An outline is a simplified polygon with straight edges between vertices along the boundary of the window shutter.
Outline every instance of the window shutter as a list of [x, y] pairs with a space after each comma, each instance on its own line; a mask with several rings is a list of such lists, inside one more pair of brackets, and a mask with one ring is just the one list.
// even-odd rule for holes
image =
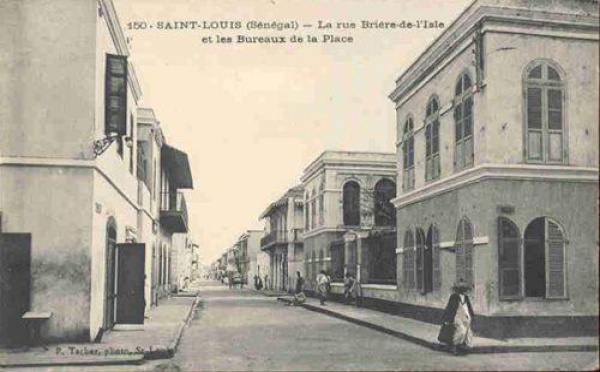
[[521, 288], [520, 251], [521, 241], [517, 227], [508, 218], [500, 217], [498, 221], [498, 260], [499, 280], [499, 295], [500, 299], [517, 299], [521, 298]]
[[433, 227], [432, 230], [432, 254], [433, 288], [434, 291], [439, 291], [441, 288], [441, 278], [440, 261], [439, 238], [439, 234], [437, 228]]
[[105, 83], [105, 134], [116, 134], [123, 136], [127, 134], [127, 56], [113, 55], [108, 54], [106, 60]]
[[565, 259], [564, 250], [564, 239], [563, 234], [559, 226], [555, 223], [547, 219], [547, 238], [546, 242], [547, 258], [547, 298], [565, 298], [566, 296], [564, 264]]
[[423, 292], [424, 286], [424, 264], [423, 266], [424, 260], [423, 258], [424, 254], [424, 241], [422, 232], [419, 230], [417, 230], [416, 235], [416, 255], [415, 259], [416, 273], [416, 289]]
[[464, 221], [464, 234], [463, 238], [464, 254], [464, 259], [465, 281], [470, 284], [474, 284], [473, 269], [473, 237], [472, 226], [468, 221]]

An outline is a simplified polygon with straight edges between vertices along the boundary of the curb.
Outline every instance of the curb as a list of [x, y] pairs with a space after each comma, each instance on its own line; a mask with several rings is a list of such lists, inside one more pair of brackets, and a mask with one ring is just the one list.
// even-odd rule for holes
[[[598, 345], [505, 345], [498, 345], [496, 346], [474, 346], [469, 352], [473, 354], [482, 354], [540, 352], [584, 352], [599, 351]], [[394, 330], [375, 324], [348, 316], [327, 309], [322, 307], [304, 303], [300, 305], [308, 310], [321, 313], [384, 333], [419, 345], [437, 351], [444, 351], [445, 346], [437, 342], [430, 341], [399, 331]], [[287, 300], [279, 297], [278, 301], [287, 302]]]
[[[199, 290], [195, 296], [194, 302], [191, 305], [185, 318], [180, 325], [175, 335], [171, 340], [166, 347], [157, 347], [156, 349], [152, 349], [144, 353], [144, 360], [149, 360], [168, 359], [173, 358], [177, 350], [185, 329], [190, 322], [192, 318], [194, 312], [201, 302], [202, 304], [201, 298]], [[191, 297], [190, 295], [185, 297]]]
[[103, 357], [80, 360], [73, 360], [61, 362], [47, 358], [43, 358], [40, 360], [32, 360], [12, 362], [4, 363], [6, 362], [0, 362], [0, 368], [14, 368], [37, 367], [65, 366], [103, 366], [126, 365], [141, 365], [144, 361], [144, 357], [141, 353], [134, 356], [129, 355], [121, 358], [108, 359]]

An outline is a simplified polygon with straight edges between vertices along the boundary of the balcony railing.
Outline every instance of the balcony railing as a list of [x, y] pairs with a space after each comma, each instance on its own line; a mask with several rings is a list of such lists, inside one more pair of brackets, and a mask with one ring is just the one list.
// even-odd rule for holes
[[261, 249], [265, 249], [274, 244], [283, 244], [300, 242], [303, 229], [293, 229], [289, 231], [285, 230], [273, 231], [268, 234], [261, 239]]
[[184, 233], [188, 231], [188, 219], [187, 208], [184, 195], [180, 192], [167, 192], [162, 194], [161, 200], [160, 219], [161, 225], [171, 232], [174, 233]]

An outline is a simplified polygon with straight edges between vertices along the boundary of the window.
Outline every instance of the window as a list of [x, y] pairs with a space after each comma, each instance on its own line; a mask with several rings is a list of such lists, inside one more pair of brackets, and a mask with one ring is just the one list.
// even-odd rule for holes
[[[133, 174], [134, 168], [134, 158], [133, 153], [134, 155], [134, 148], [132, 143], [129, 147], [129, 171], [132, 175]], [[134, 132], [133, 134], [134, 128], [134, 118], [132, 114], [130, 114], [129, 129], [129, 136], [134, 139]]]
[[390, 201], [396, 197], [396, 184], [388, 179], [382, 179], [375, 185], [374, 192], [374, 210], [375, 226], [396, 226], [396, 213], [394, 205]]
[[439, 291], [441, 287], [440, 253], [439, 248], [439, 233], [437, 228], [435, 225], [431, 225], [428, 230], [426, 238], [425, 246], [424, 269], [424, 288], [423, 292]]
[[105, 78], [105, 132], [107, 135], [112, 134], [117, 134], [121, 136], [126, 135], [127, 131], [127, 57], [125, 56], [107, 54]]
[[311, 207], [311, 229], [314, 229], [317, 225], [317, 213], [316, 202], [315, 191], [313, 190], [311, 194], [311, 203], [310, 201]]
[[323, 249], [320, 249], [319, 252], [319, 271], [323, 270], [325, 269], [324, 264], [324, 253]]
[[307, 191], [305, 194], [304, 210], [305, 222], [305, 228], [307, 231], [310, 230], [309, 219], [310, 208], [309, 201], [309, 196]]
[[423, 230], [418, 227], [415, 232], [416, 245], [415, 246], [416, 250], [415, 251], [416, 256], [415, 257], [416, 281], [416, 289], [423, 293], [424, 291], [424, 269], [425, 247], [425, 236]]
[[404, 240], [403, 255], [403, 282], [406, 288], [410, 289], [414, 288], [415, 284], [415, 255], [414, 236], [412, 231], [408, 230], [405, 234]]
[[317, 268], [317, 264], [316, 255], [315, 251], [312, 251], [311, 258], [311, 269], [312, 279], [315, 279], [318, 273]]
[[325, 199], [324, 201], [325, 191], [325, 185], [323, 181], [320, 186], [319, 193], [319, 225], [322, 226], [324, 225], [324, 217], [325, 219], [324, 212], [324, 207]]
[[471, 223], [467, 218], [463, 218], [458, 225], [455, 245], [456, 263], [456, 281], [458, 282], [462, 280], [468, 284], [474, 285], [473, 270], [473, 232]]
[[396, 284], [396, 255], [395, 250], [396, 248], [397, 236], [395, 232], [385, 232], [387, 233], [373, 235], [369, 236], [366, 240], [368, 248], [369, 260], [369, 283], [384, 284]]
[[344, 241], [342, 240], [340, 241], [332, 242], [330, 247], [331, 257], [331, 274], [332, 280], [342, 281], [344, 277]]
[[563, 163], [565, 158], [566, 150], [564, 131], [564, 83], [557, 69], [546, 62], [536, 62], [528, 69], [524, 83], [525, 87], [526, 125], [526, 136], [525, 143], [526, 161], [540, 163]]
[[565, 242], [563, 231], [559, 224], [545, 217], [534, 219], [527, 227], [524, 236], [524, 266], [525, 296], [530, 297], [553, 298], [566, 298], [565, 254], [564, 250]]
[[425, 178], [427, 182], [438, 179], [440, 176], [439, 140], [439, 104], [436, 98], [432, 98], [427, 105], [426, 112], [425, 140], [426, 144], [426, 149]]
[[144, 145], [141, 141], [138, 141], [137, 148], [137, 178], [148, 186], [148, 182], [146, 174], [147, 160], [145, 152]]
[[455, 145], [454, 164], [455, 170], [460, 170], [472, 166], [474, 161], [473, 142], [473, 107], [472, 84], [469, 75], [465, 73], [460, 78], [455, 88], [454, 110], [455, 130]]
[[521, 256], [520, 247], [521, 243], [519, 231], [516, 225], [510, 219], [503, 217], [499, 217], [498, 222], [498, 252], [499, 292], [500, 299], [517, 299], [521, 297], [521, 272], [520, 268]]
[[350, 181], [345, 183], [343, 187], [343, 224], [346, 226], [360, 226], [360, 187], [358, 183], [354, 181]]
[[402, 146], [403, 158], [403, 190], [410, 190], [414, 188], [414, 125], [412, 117], [408, 117], [404, 125], [403, 134], [403, 142]]

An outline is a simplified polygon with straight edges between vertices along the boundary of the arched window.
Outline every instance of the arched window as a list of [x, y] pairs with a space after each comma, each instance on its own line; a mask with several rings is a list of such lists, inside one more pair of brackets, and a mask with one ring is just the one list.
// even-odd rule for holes
[[374, 192], [374, 210], [375, 226], [396, 226], [396, 213], [394, 205], [390, 201], [396, 197], [396, 184], [388, 179], [382, 179], [375, 185]]
[[317, 264], [316, 255], [315, 251], [312, 251], [311, 256], [311, 279], [315, 279], [318, 273], [317, 270]]
[[525, 87], [526, 125], [526, 160], [530, 162], [543, 163], [563, 163], [567, 149], [564, 133], [564, 83], [558, 69], [546, 61], [532, 63], [526, 71], [524, 83]]
[[316, 202], [315, 191], [314, 189], [311, 193], [311, 199], [310, 203], [311, 207], [311, 229], [314, 229], [317, 225], [317, 213]]
[[517, 299], [521, 297], [521, 268], [520, 270], [521, 256], [520, 247], [521, 243], [519, 229], [511, 220], [505, 217], [498, 217], [498, 251], [499, 293], [500, 299]]
[[418, 227], [415, 232], [416, 246], [415, 244], [416, 252], [415, 262], [416, 270], [416, 289], [423, 293], [425, 292], [424, 285], [424, 272], [425, 250], [425, 236], [423, 230]]
[[455, 129], [455, 147], [454, 162], [455, 170], [460, 170], [472, 166], [474, 161], [473, 142], [473, 107], [472, 84], [471, 79], [466, 72], [460, 78], [455, 87], [454, 111]]
[[414, 236], [412, 230], [407, 230], [404, 237], [403, 258], [403, 282], [406, 288], [410, 289], [414, 288], [415, 284], [415, 259], [414, 255], [415, 251], [414, 240]]
[[324, 253], [323, 249], [320, 249], [319, 252], [319, 271], [323, 270], [325, 269], [324, 264]]
[[325, 192], [325, 186], [324, 182], [322, 182], [319, 189], [319, 225], [322, 226], [324, 225], [324, 210], [325, 198], [324, 200]]
[[345, 183], [343, 187], [343, 224], [346, 226], [360, 226], [360, 187], [358, 183], [354, 181], [350, 181]]
[[425, 246], [424, 269], [424, 292], [439, 291], [441, 287], [440, 253], [439, 250], [439, 233], [437, 228], [435, 225], [431, 225], [428, 230], [426, 240]]
[[530, 297], [555, 298], [566, 298], [565, 254], [564, 250], [565, 242], [563, 231], [559, 224], [545, 217], [541, 217], [534, 220], [527, 226], [524, 236], [524, 264], [525, 296]]
[[426, 152], [425, 157], [426, 161], [425, 168], [425, 178], [428, 182], [439, 178], [440, 174], [439, 140], [439, 104], [436, 98], [432, 97], [427, 105], [426, 112], [425, 140], [426, 144]]
[[467, 218], [463, 218], [459, 223], [457, 231], [455, 246], [456, 262], [456, 280], [458, 283], [461, 279], [465, 282], [472, 285], [474, 284], [473, 271], [473, 231], [471, 223]]
[[304, 204], [304, 208], [305, 224], [305, 228], [307, 231], [310, 230], [309, 218], [310, 214], [309, 196], [308, 192], [305, 193]]
[[414, 123], [412, 117], [408, 117], [404, 125], [403, 134], [402, 153], [403, 151], [403, 185], [402, 183], [403, 190], [410, 190], [414, 188]]

